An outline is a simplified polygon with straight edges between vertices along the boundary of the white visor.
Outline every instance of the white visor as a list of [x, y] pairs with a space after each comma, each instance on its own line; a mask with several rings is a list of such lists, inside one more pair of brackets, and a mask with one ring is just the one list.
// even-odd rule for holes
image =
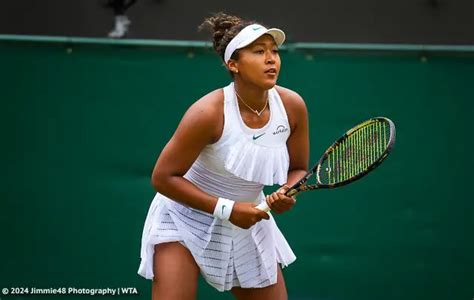
[[257, 24], [253, 24], [247, 26], [240, 31], [229, 43], [226, 48], [224, 56], [224, 62], [227, 64], [235, 50], [243, 48], [249, 45], [264, 34], [268, 34], [272, 36], [278, 46], [282, 45], [285, 39], [285, 33], [281, 30], [277, 28], [272, 28], [268, 29], [261, 25]]

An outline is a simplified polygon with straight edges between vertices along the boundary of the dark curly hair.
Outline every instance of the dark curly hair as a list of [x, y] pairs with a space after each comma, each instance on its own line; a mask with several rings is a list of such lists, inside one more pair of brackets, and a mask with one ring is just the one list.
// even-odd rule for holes
[[[229, 43], [243, 28], [257, 22], [248, 20], [244, 20], [236, 16], [226, 14], [222, 12], [218, 12], [210, 17], [205, 19], [203, 23], [199, 26], [199, 30], [206, 29], [212, 33], [212, 37], [213, 47], [220, 57], [224, 60], [225, 49]], [[235, 51], [231, 58], [234, 59], [238, 59], [238, 51]]]

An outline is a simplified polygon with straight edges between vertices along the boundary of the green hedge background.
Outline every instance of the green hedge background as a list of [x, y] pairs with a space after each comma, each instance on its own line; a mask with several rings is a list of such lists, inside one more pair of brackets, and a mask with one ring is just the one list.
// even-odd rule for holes
[[[142, 225], [154, 193], [150, 183], [150, 175], [157, 157], [189, 105], [209, 91], [227, 85], [230, 79], [216, 55], [208, 48], [166, 47], [2, 41], [0, 45], [0, 127], [1, 139], [0, 156], [2, 167], [0, 186], [0, 288], [25, 287], [48, 288], [53, 287], [101, 288], [135, 287], [139, 294], [119, 298], [149, 299], [151, 283], [137, 275]], [[282, 50], [282, 69], [279, 84], [297, 91], [306, 101], [310, 116], [311, 162], [315, 161], [329, 145], [347, 129], [368, 118], [381, 115], [391, 118], [397, 124], [397, 142], [393, 152], [382, 166], [361, 181], [341, 189], [312, 192], [299, 196], [297, 206], [290, 212], [275, 218], [298, 257], [297, 261], [284, 271], [290, 299], [347, 300], [470, 300], [474, 298], [474, 234], [472, 117], [474, 105], [474, 55], [406, 52], [296, 50]], [[232, 295], [219, 293], [201, 281], [198, 299], [232, 299]], [[1, 299], [34, 299], [32, 295], [0, 295]], [[44, 299], [72, 298], [65, 296], [40, 296]]]

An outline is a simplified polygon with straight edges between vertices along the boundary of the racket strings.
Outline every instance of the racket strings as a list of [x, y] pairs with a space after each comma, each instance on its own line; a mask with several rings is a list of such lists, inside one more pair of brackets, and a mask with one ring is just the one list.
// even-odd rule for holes
[[325, 160], [321, 164], [321, 168], [319, 174], [319, 181], [323, 184], [334, 184], [348, 180], [367, 170], [370, 167], [382, 156], [389, 143], [390, 131], [390, 127], [385, 122], [379, 121], [374, 121], [352, 132], [343, 139], [330, 150]]

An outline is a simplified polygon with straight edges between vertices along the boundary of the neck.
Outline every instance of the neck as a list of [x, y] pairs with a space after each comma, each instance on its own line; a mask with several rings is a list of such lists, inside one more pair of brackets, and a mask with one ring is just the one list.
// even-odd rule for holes
[[267, 101], [268, 95], [268, 90], [262, 89], [262, 88], [250, 85], [244, 83], [239, 80], [234, 80], [234, 87], [236, 91], [243, 99], [248, 105], [255, 109], [259, 110], [264, 106]]

